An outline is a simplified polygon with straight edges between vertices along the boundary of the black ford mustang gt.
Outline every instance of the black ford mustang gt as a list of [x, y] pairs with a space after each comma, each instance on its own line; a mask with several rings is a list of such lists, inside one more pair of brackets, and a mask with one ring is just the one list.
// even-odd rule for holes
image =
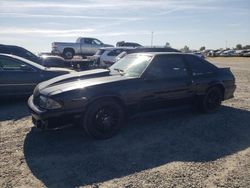
[[33, 94], [29, 99], [28, 104], [32, 114], [34, 124], [38, 127], [46, 129], [74, 121], [80, 123], [88, 134], [97, 139], [103, 139], [111, 137], [117, 133], [121, 127], [125, 117], [128, 115], [147, 110], [151, 110], [186, 103], [194, 103], [204, 112], [210, 113], [216, 111], [220, 106], [222, 101], [233, 97], [235, 89], [235, 79], [229, 68], [218, 68], [205, 60], [191, 54], [175, 53], [161, 53], [140, 53], [127, 55], [112, 66], [109, 70], [99, 69], [60, 76], [39, 84], [35, 89]]

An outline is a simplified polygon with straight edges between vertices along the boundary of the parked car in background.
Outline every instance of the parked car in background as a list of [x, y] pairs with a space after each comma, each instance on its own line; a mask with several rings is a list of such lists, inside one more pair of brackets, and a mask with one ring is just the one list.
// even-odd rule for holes
[[105, 48], [102, 48], [97, 51], [95, 55], [88, 57], [88, 58], [94, 62], [94, 66], [92, 67], [97, 67], [106, 68], [111, 66], [112, 65], [117, 61], [128, 54], [132, 53], [147, 52], [179, 52], [179, 51], [172, 48], [156, 48], [140, 47], [136, 48], [132, 47], [109, 47]]
[[205, 59], [205, 56], [200, 52], [194, 52], [193, 54], [203, 59]]
[[95, 38], [79, 37], [76, 41], [75, 43], [61, 42], [53, 42], [52, 45], [52, 54], [57, 54], [62, 56], [66, 59], [71, 59], [75, 56], [73, 55], [89, 56], [94, 55], [98, 50], [99, 49], [103, 47], [113, 47], [113, 45], [105, 44], [99, 40]]
[[124, 52], [120, 53], [117, 57], [116, 55], [115, 62], [119, 61], [119, 60], [127, 55], [127, 52]]
[[96, 64], [97, 67], [105, 68], [109, 67], [116, 62], [116, 56], [123, 52], [126, 52], [131, 49], [135, 49], [132, 47], [106, 47], [108, 48], [103, 48], [99, 49], [95, 55], [90, 57], [91, 61], [92, 59], [95, 65]]
[[249, 52], [243, 53], [243, 57], [250, 57], [250, 50]]
[[46, 67], [56, 67], [67, 68], [71, 68], [71, 65], [69, 61], [64, 61], [66, 60], [62, 57], [53, 55], [42, 55], [41, 57], [42, 61], [41, 65], [42, 65]]
[[227, 50], [222, 52], [221, 52], [219, 56], [224, 57], [236, 56], [235, 55], [235, 50]]
[[242, 56], [247, 53], [250, 52], [250, 50], [236, 50], [235, 53], [236, 56]]
[[204, 56], [208, 56], [209, 52], [213, 51], [210, 49], [206, 49], [201, 51], [200, 51]]
[[218, 54], [218, 52], [219, 54], [221, 50], [210, 50], [207, 54], [207, 56], [212, 57], [216, 57]]
[[41, 82], [52, 78], [58, 76], [72, 72], [68, 69], [60, 68], [48, 68], [18, 56], [7, 54], [0, 54], [0, 96], [26, 95], [30, 95], [37, 84]]
[[220, 51], [216, 51], [214, 56], [216, 57], [220, 56], [223, 52], [228, 51], [226, 50], [218, 50]]
[[139, 43], [129, 42], [121, 41], [116, 43], [116, 47], [140, 47], [143, 45], [137, 44]]
[[71, 122], [78, 122], [85, 130], [89, 135], [97, 139], [104, 139], [112, 137], [121, 129], [124, 122], [125, 116], [133, 115], [140, 112], [173, 106], [187, 104], [196, 104], [204, 112], [208, 113], [215, 112], [220, 106], [222, 101], [233, 97], [235, 87], [235, 79], [229, 68], [219, 68], [200, 58], [194, 55], [179, 53], [141, 53], [137, 54], [131, 54], [126, 56], [107, 69], [97, 69], [58, 77], [39, 84], [34, 91], [33, 95], [29, 99], [28, 103], [32, 116], [33, 123], [38, 127], [44, 129], [62, 125]]
[[136, 48], [130, 49], [125, 52], [125, 51], [121, 53], [117, 56], [116, 55], [115, 62], [116, 62], [127, 55], [128, 54], [136, 53], [149, 52], [179, 52], [181, 51], [168, 47], [163, 48], [153, 47], [152, 48], [146, 47], [138, 47], [140, 48]]
[[0, 44], [0, 53], [16, 55], [17, 56], [22, 57], [31, 61], [37, 63], [46, 67], [59, 67], [66, 68], [71, 66], [61, 57], [57, 56], [52, 56], [48, 55], [44, 56], [37, 56], [24, 48], [18, 46], [10, 45], [6, 45]]

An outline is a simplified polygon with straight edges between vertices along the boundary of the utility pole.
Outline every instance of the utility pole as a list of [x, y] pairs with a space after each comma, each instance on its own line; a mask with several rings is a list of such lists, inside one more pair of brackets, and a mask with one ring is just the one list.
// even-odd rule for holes
[[153, 47], [153, 36], [154, 32], [152, 30], [151, 35], [151, 47]]

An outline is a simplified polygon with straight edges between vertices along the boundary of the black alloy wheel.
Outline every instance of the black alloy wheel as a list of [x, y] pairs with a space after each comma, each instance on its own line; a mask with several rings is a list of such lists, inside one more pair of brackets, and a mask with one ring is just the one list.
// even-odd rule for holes
[[100, 130], [101, 131], [108, 131], [112, 130], [115, 125], [119, 122], [119, 114], [116, 110], [116, 109], [111, 106], [104, 106], [97, 110], [97, 111], [94, 117], [93, 118], [93, 123], [96, 124], [96, 128]]
[[222, 100], [223, 98], [223, 94], [221, 89], [217, 87], [213, 87], [209, 89], [206, 94], [203, 98], [201, 106], [202, 110], [207, 113], [212, 113], [218, 110], [218, 109], [221, 105]]
[[124, 119], [124, 114], [122, 106], [117, 102], [116, 101], [111, 99], [106, 99], [108, 100], [102, 99], [104, 100], [99, 100], [90, 105], [87, 110], [84, 116], [83, 126], [88, 135], [89, 135], [94, 138], [99, 139], [106, 139], [111, 137], [118, 133], [122, 126]]

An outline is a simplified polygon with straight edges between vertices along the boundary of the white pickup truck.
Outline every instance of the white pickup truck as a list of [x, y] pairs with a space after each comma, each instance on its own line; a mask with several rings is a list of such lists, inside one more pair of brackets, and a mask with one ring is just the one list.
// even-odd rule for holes
[[113, 47], [113, 45], [105, 44], [100, 41], [100, 40], [93, 38], [89, 38], [79, 37], [76, 41], [76, 43], [60, 42], [53, 42], [52, 45], [52, 54], [56, 54], [61, 55], [66, 59], [71, 59], [76, 55], [86, 56], [90, 56], [95, 54], [99, 48], [106, 47]]

